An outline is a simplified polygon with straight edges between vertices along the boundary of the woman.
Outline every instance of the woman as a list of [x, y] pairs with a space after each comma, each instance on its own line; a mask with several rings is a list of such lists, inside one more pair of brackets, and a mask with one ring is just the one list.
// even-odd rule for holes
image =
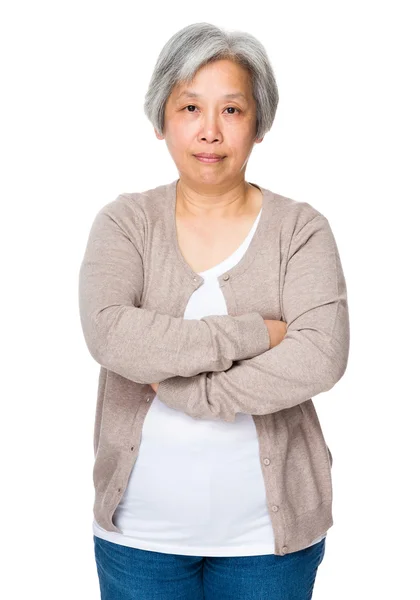
[[80, 272], [80, 312], [84, 336], [92, 356], [101, 364], [94, 436], [95, 466], [94, 547], [102, 599], [109, 600], [148, 599], [310, 599], [317, 570], [324, 556], [326, 532], [332, 525], [331, 459], [311, 397], [332, 388], [345, 372], [350, 345], [346, 285], [335, 240], [327, 219], [311, 205], [287, 198], [244, 179], [247, 162], [255, 143], [260, 143], [274, 120], [278, 99], [275, 77], [263, 47], [251, 34], [225, 32], [205, 22], [185, 27], [169, 40], [159, 56], [146, 97], [145, 110], [159, 140], [164, 139], [180, 175], [176, 181], [139, 193], [122, 194], [100, 210], [93, 223]]

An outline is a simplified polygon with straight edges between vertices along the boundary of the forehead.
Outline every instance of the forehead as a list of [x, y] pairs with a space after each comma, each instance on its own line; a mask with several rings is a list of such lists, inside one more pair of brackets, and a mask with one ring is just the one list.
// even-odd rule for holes
[[[174, 100], [176, 101], [184, 99], [191, 98], [201, 99], [203, 96], [190, 88], [180, 90], [178, 90], [174, 95]], [[245, 94], [239, 91], [236, 92], [226, 93], [221, 95], [221, 98], [226, 100], [233, 99], [237, 99], [248, 100]]]
[[252, 81], [249, 70], [244, 66], [228, 59], [221, 59], [212, 61], [198, 69], [193, 78], [188, 81], [179, 81], [172, 90], [171, 99], [175, 102], [185, 101], [187, 99], [195, 99], [199, 100], [204, 98], [203, 90], [210, 90], [210, 94], [214, 94], [222, 100], [237, 100], [245, 102], [252, 101]]

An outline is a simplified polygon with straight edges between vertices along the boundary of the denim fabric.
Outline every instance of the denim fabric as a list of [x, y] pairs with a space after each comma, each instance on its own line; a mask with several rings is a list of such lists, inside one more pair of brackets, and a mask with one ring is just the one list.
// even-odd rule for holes
[[326, 537], [312, 546], [282, 556], [273, 554], [252, 556], [224, 557], [206, 557], [169, 554], [128, 547], [101, 539], [94, 535], [94, 549], [101, 594], [101, 600], [311, 600], [317, 571], [324, 557]]

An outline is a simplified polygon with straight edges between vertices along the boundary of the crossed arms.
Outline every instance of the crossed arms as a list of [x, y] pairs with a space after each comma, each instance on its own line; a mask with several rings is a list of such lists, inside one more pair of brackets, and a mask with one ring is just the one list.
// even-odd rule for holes
[[283, 292], [283, 309], [288, 332], [280, 344], [253, 358], [237, 360], [226, 371], [202, 373], [188, 378], [176, 376], [160, 382], [158, 388], [158, 398], [169, 406], [195, 418], [218, 419], [234, 422], [236, 413], [260, 415], [269, 414], [296, 405], [332, 388], [344, 374], [348, 360], [350, 336], [346, 284], [336, 243], [328, 220], [320, 214], [307, 223], [293, 239], [289, 254]]
[[216, 419], [234, 421], [237, 412], [259, 415], [272, 413], [296, 405], [332, 388], [345, 372], [349, 354], [349, 320], [346, 285], [337, 246], [328, 221], [323, 215], [317, 215], [304, 225], [291, 241], [282, 295], [284, 320], [287, 324], [287, 333], [280, 345], [270, 348], [269, 334], [262, 316], [255, 312], [239, 316], [215, 315], [196, 320], [174, 317], [139, 307], [143, 283], [143, 266], [138, 244], [133, 243], [137, 225], [129, 199], [120, 195], [116, 200], [99, 211], [92, 226], [79, 274], [79, 303], [82, 328], [89, 351], [99, 364], [136, 382], [147, 383], [159, 382], [158, 397], [162, 402], [195, 418]]

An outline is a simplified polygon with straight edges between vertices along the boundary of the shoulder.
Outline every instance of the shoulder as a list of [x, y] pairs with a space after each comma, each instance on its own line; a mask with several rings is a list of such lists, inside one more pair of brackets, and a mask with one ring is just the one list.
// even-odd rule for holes
[[105, 216], [112, 220], [128, 234], [134, 229], [142, 235], [148, 229], [152, 229], [155, 223], [163, 219], [169, 207], [169, 195], [174, 182], [162, 185], [139, 192], [122, 192], [118, 196], [101, 207], [96, 216], [102, 218]]
[[329, 222], [325, 215], [318, 209], [307, 201], [300, 201], [281, 194], [269, 191], [271, 200], [272, 222], [272, 230], [274, 235], [279, 236], [281, 249], [285, 256], [289, 258], [299, 249], [306, 245], [311, 240], [310, 247], [312, 251], [316, 251], [317, 247], [321, 253], [331, 248], [334, 252], [338, 252], [333, 232]]
[[275, 192], [270, 192], [273, 199], [274, 209], [280, 220], [280, 223], [288, 230], [295, 234], [300, 231], [303, 227], [311, 222], [315, 219], [319, 221], [327, 220], [323, 213], [311, 204], [305, 201], [300, 201]]
[[148, 232], [155, 231], [155, 225], [161, 226], [165, 221], [165, 209], [168, 205], [168, 201], [171, 184], [166, 184], [140, 192], [123, 192], [113, 199], [102, 206], [96, 213], [92, 227], [92, 235], [109, 240], [120, 240], [124, 238], [134, 244], [143, 253]]
[[122, 192], [113, 200], [105, 204], [99, 211], [108, 214], [118, 219], [125, 218], [135, 218], [140, 219], [146, 217], [151, 210], [160, 211], [163, 206], [168, 203], [166, 201], [168, 190], [168, 184], [138, 192]]

